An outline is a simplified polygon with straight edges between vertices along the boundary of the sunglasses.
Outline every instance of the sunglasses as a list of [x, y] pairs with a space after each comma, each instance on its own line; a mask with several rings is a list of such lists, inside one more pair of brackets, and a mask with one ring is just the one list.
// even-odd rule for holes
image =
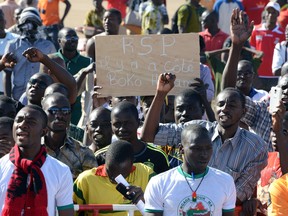
[[237, 76], [245, 77], [250, 78], [253, 76], [253, 73], [249, 72], [237, 72]]
[[62, 40], [69, 41], [78, 41], [79, 39], [79, 37], [77, 36], [66, 36], [62, 38]]
[[55, 115], [60, 112], [64, 115], [68, 115], [71, 114], [71, 108], [66, 107], [60, 108], [56, 107], [52, 107], [48, 109], [48, 111], [51, 115]]
[[34, 85], [36, 85], [37, 84], [40, 89], [46, 89], [47, 88], [47, 84], [43, 81], [35, 79], [33, 79], [33, 78], [29, 80], [29, 84]]
[[92, 121], [88, 124], [93, 128], [99, 128], [97, 127], [103, 128], [107, 128], [111, 127], [111, 122], [101, 122], [101, 123], [96, 121]]

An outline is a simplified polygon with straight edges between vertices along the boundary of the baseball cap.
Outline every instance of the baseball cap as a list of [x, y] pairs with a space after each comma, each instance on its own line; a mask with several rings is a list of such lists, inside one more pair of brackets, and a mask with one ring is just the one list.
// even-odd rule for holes
[[274, 8], [277, 12], [278, 11], [279, 14], [280, 12], [280, 6], [277, 2], [273, 2], [271, 1], [265, 6], [265, 10], [270, 7]]
[[19, 24], [24, 24], [27, 20], [32, 21], [33, 21], [39, 26], [43, 25], [42, 24], [42, 21], [40, 17], [39, 13], [36, 8], [32, 7], [28, 7], [24, 9], [20, 15], [19, 22]]

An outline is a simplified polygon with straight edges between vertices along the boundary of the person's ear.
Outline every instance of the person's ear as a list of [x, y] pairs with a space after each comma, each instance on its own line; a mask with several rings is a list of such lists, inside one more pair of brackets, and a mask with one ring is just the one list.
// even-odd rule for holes
[[46, 135], [48, 131], [48, 127], [46, 127], [42, 129], [42, 134], [41, 135], [42, 137]]

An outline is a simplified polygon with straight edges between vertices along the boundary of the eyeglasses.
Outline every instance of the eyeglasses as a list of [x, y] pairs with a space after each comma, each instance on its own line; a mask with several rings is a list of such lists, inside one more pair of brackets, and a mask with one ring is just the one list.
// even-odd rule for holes
[[34, 85], [36, 85], [37, 84], [40, 89], [46, 89], [47, 88], [47, 84], [43, 81], [35, 79], [33, 79], [33, 78], [29, 80], [29, 84]]
[[68, 36], [62, 37], [62, 40], [69, 41], [78, 41], [79, 39], [79, 37], [77, 36], [72, 36], [66, 35]]
[[111, 127], [111, 122], [102, 122], [100, 123], [96, 121], [92, 121], [88, 124], [93, 128], [99, 128], [97, 127], [103, 128], [107, 128]]
[[245, 77], [250, 78], [253, 76], [253, 72], [249, 72], [248, 71], [244, 72], [237, 72], [237, 76]]
[[52, 107], [48, 109], [48, 111], [51, 115], [55, 115], [60, 112], [64, 115], [68, 115], [71, 114], [71, 108], [66, 107], [60, 108], [56, 107]]

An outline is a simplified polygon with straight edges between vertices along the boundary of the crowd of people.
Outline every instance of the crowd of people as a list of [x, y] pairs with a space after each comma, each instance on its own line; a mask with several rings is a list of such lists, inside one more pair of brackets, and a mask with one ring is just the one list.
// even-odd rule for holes
[[[0, 5], [0, 134], [0, 214], [4, 216], [37, 215], [61, 216], [80, 215], [93, 215], [92, 211], [74, 211], [74, 204], [135, 204], [144, 203], [144, 210], [136, 211], [135, 215], [155, 216], [170, 215], [277, 216], [288, 215], [288, 72], [287, 56], [288, 52], [288, 0], [263, 0], [259, 1], [215, 0], [212, 8], [205, 8], [199, 0], [191, 0], [175, 9], [174, 16], [169, 18], [166, 6], [170, 2], [161, 0], [107, 0], [107, 8], [103, 6], [103, 0], [93, 0], [94, 8], [87, 13], [82, 30], [87, 41], [84, 49], [79, 48], [79, 36], [74, 28], [65, 26], [65, 18], [73, 7], [69, 0], [21, 0], [17, 3], [13, 0], [5, 0]], [[191, 85], [176, 95], [170, 95], [178, 76], [171, 72], [160, 71], [154, 95], [147, 95], [99, 97], [101, 86], [97, 83], [96, 58], [102, 53], [95, 49], [96, 37], [118, 35], [121, 28], [127, 28], [127, 34], [182, 34], [193, 33], [199, 35], [199, 41], [190, 41], [200, 46], [199, 62], [200, 66], [199, 77], [191, 79]], [[122, 211], [114, 212], [101, 210], [99, 215], [127, 215]], [[130, 185], [121, 185], [118, 180], [121, 174]], [[141, 22], [131, 24], [131, 14]], [[65, 7], [62, 16], [59, 11], [60, 1]]]

